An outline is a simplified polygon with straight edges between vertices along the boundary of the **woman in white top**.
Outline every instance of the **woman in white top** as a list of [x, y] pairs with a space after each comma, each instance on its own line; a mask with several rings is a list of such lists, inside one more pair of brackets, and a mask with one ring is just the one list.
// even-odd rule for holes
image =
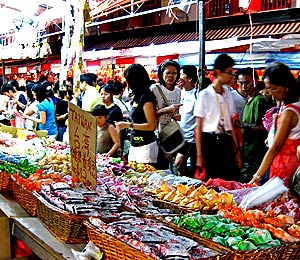
[[[158, 104], [157, 105], [158, 110], [157, 111], [157, 115], [159, 118], [159, 126], [162, 128], [170, 122], [173, 117], [177, 120], [180, 120], [180, 116], [179, 112], [181, 96], [181, 89], [175, 86], [180, 77], [180, 68], [179, 64], [175, 61], [171, 60], [165, 60], [159, 65], [158, 72], [159, 83], [153, 84], [151, 87], [151, 91], [153, 92], [157, 99]], [[159, 87], [167, 99], [169, 104], [166, 104], [159, 90]]]
[[[176, 61], [172, 60], [164, 60], [159, 66], [158, 71], [158, 75], [159, 83], [152, 84], [150, 88], [153, 93], [156, 97], [157, 101], [157, 115], [159, 124], [158, 125], [158, 131], [164, 127], [173, 119], [180, 121], [180, 116], [179, 112], [181, 96], [181, 89], [176, 86], [178, 81], [180, 77], [180, 65]], [[160, 154], [158, 156], [158, 163], [157, 165], [158, 169], [169, 169], [169, 162]], [[167, 100], [168, 104], [165, 102], [161, 92], [163, 93]]]
[[268, 143], [269, 149], [265, 155], [259, 168], [249, 183], [258, 182], [270, 168], [269, 178], [277, 176], [283, 180], [285, 185], [289, 187], [293, 175], [299, 165], [297, 158], [297, 148], [300, 144], [300, 104], [299, 100], [300, 90], [299, 86], [296, 81], [288, 66], [279, 62], [275, 62], [268, 66], [263, 74], [263, 78], [266, 88], [277, 102], [277, 110], [273, 115], [273, 123], [268, 136]]
[[[25, 107], [24, 114], [35, 118], [39, 117], [38, 116], [38, 106], [37, 108], [38, 101], [34, 99], [32, 92], [32, 88], [34, 84], [35, 83], [27, 83], [25, 90], [26, 90], [27, 102], [26, 109]], [[37, 123], [31, 120], [27, 119], [25, 119], [25, 129], [32, 130], [36, 130], [37, 126]]]

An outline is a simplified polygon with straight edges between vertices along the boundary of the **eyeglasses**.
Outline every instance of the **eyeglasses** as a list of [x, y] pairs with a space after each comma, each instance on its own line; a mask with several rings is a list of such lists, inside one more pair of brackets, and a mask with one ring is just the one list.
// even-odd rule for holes
[[222, 72], [232, 76], [235, 76], [235, 73], [231, 71], [232, 72], [226, 71], [224, 71]]

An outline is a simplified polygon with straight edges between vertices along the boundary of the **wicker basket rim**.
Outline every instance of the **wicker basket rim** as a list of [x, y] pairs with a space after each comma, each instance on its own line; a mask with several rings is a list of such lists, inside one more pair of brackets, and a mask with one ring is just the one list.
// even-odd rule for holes
[[[106, 233], [101, 231], [100, 229], [93, 225], [87, 220], [83, 221], [83, 223], [86, 226], [88, 234], [91, 232], [97, 235], [97, 237], [105, 236], [108, 239], [112, 242], [117, 243], [116, 248], [120, 247], [131, 248], [129, 249], [133, 251], [133, 254], [136, 254], [135, 251], [139, 253], [137, 254], [144, 254], [143, 259], [147, 260], [151, 260], [153, 259], [152, 257], [145, 254], [141, 251], [122, 241], [117, 239], [109, 234]], [[129, 250], [125, 250], [128, 252], [129, 252]]]
[[34, 191], [33, 194], [37, 199], [37, 200], [53, 211], [64, 215], [67, 215], [73, 219], [83, 220], [88, 218], [89, 217], [85, 215], [81, 215], [69, 212], [65, 210], [59, 208], [54, 205], [53, 205], [42, 197], [38, 192]]

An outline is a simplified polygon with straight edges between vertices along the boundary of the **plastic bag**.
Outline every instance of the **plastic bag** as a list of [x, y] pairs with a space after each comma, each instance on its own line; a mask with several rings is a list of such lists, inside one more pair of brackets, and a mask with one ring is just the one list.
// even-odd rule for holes
[[273, 177], [275, 178], [272, 178], [263, 185], [261, 186], [257, 189], [247, 194], [242, 201], [239, 206], [240, 208], [246, 210], [244, 209], [250, 208], [254, 206], [260, 205], [266, 202], [272, 201], [284, 192], [288, 191], [288, 189], [284, 184], [283, 180], [277, 177]]
[[76, 260], [98, 260], [102, 259], [103, 255], [103, 254], [98, 247], [93, 244], [94, 243], [90, 241], [81, 252], [79, 251], [77, 251], [71, 248], [71, 251], [73, 255]]
[[206, 170], [203, 166], [202, 168], [198, 167], [197, 167], [194, 174], [194, 178], [200, 180], [204, 182], [207, 180]]

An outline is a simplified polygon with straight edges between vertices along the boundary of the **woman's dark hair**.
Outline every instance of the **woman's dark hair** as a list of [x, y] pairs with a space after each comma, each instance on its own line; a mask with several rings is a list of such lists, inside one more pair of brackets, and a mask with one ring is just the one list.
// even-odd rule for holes
[[145, 93], [150, 90], [150, 86], [151, 84], [150, 79], [148, 73], [144, 67], [140, 64], [131, 64], [124, 72], [124, 76], [128, 84], [129, 88], [133, 91], [134, 95], [141, 95]]
[[30, 103], [32, 103], [34, 100], [33, 94], [32, 93], [32, 89], [34, 85], [34, 83], [30, 83], [32, 82], [28, 83], [27, 82], [25, 89], [27, 97]]
[[159, 65], [158, 70], [158, 75], [159, 83], [160, 83], [165, 86], [165, 82], [163, 78], [163, 74], [166, 69], [167, 66], [173, 66], [175, 67], [177, 71], [177, 76], [174, 85], [175, 86], [180, 77], [180, 66], [176, 61], [172, 60], [165, 60]]
[[112, 84], [106, 84], [102, 86], [101, 89], [102, 91], [102, 89], [106, 92], [112, 95], [116, 95], [116, 92]]
[[11, 80], [7, 83], [14, 87], [18, 92], [19, 89], [19, 84], [17, 80]]
[[101, 88], [101, 89], [103, 88], [106, 92], [111, 94], [114, 95], [118, 95], [122, 93], [125, 87], [125, 85], [121, 82], [118, 80], [109, 80], [107, 84], [104, 84]]
[[269, 79], [270, 83], [274, 85], [283, 87], [288, 89], [288, 90], [285, 97], [284, 97], [283, 101], [287, 104], [293, 103], [299, 101], [300, 91], [300, 89], [295, 78], [291, 72], [289, 67], [283, 63], [279, 62], [275, 62], [269, 65], [268, 65], [263, 74], [262, 78], [263, 80], [267, 78]]
[[196, 66], [192, 65], [185, 65], [181, 67], [181, 71], [182, 70], [184, 74], [186, 74], [187, 77], [192, 79], [191, 83], [194, 84], [196, 84], [198, 80], [197, 70]]
[[92, 115], [95, 116], [106, 116], [108, 115], [108, 111], [104, 105], [97, 105], [93, 108]]
[[63, 99], [65, 99], [63, 98], [67, 95], [67, 91], [65, 90], [59, 90], [58, 93], [60, 98]]
[[32, 92], [33, 90], [36, 94], [36, 100], [40, 102], [41, 102], [46, 99], [50, 100], [50, 99], [47, 95], [47, 90], [48, 84], [42, 83], [37, 83], [33, 85]]
[[73, 78], [71, 77], [67, 77], [66, 81], [71, 83], [73, 86]]
[[73, 97], [74, 93], [72, 89], [67, 89], [67, 93], [69, 97], [70, 101]]
[[6, 84], [3, 84], [1, 88], [1, 92], [4, 94], [5, 93], [9, 93], [10, 89], [14, 94], [16, 92], [15, 88], [9, 83], [4, 83]]
[[44, 83], [42, 82], [47, 81], [47, 76], [45, 75], [41, 75], [39, 78], [38, 82]]
[[54, 94], [55, 93], [58, 93], [59, 91], [59, 86], [60, 88], [59, 82], [55, 82], [53, 89]]

